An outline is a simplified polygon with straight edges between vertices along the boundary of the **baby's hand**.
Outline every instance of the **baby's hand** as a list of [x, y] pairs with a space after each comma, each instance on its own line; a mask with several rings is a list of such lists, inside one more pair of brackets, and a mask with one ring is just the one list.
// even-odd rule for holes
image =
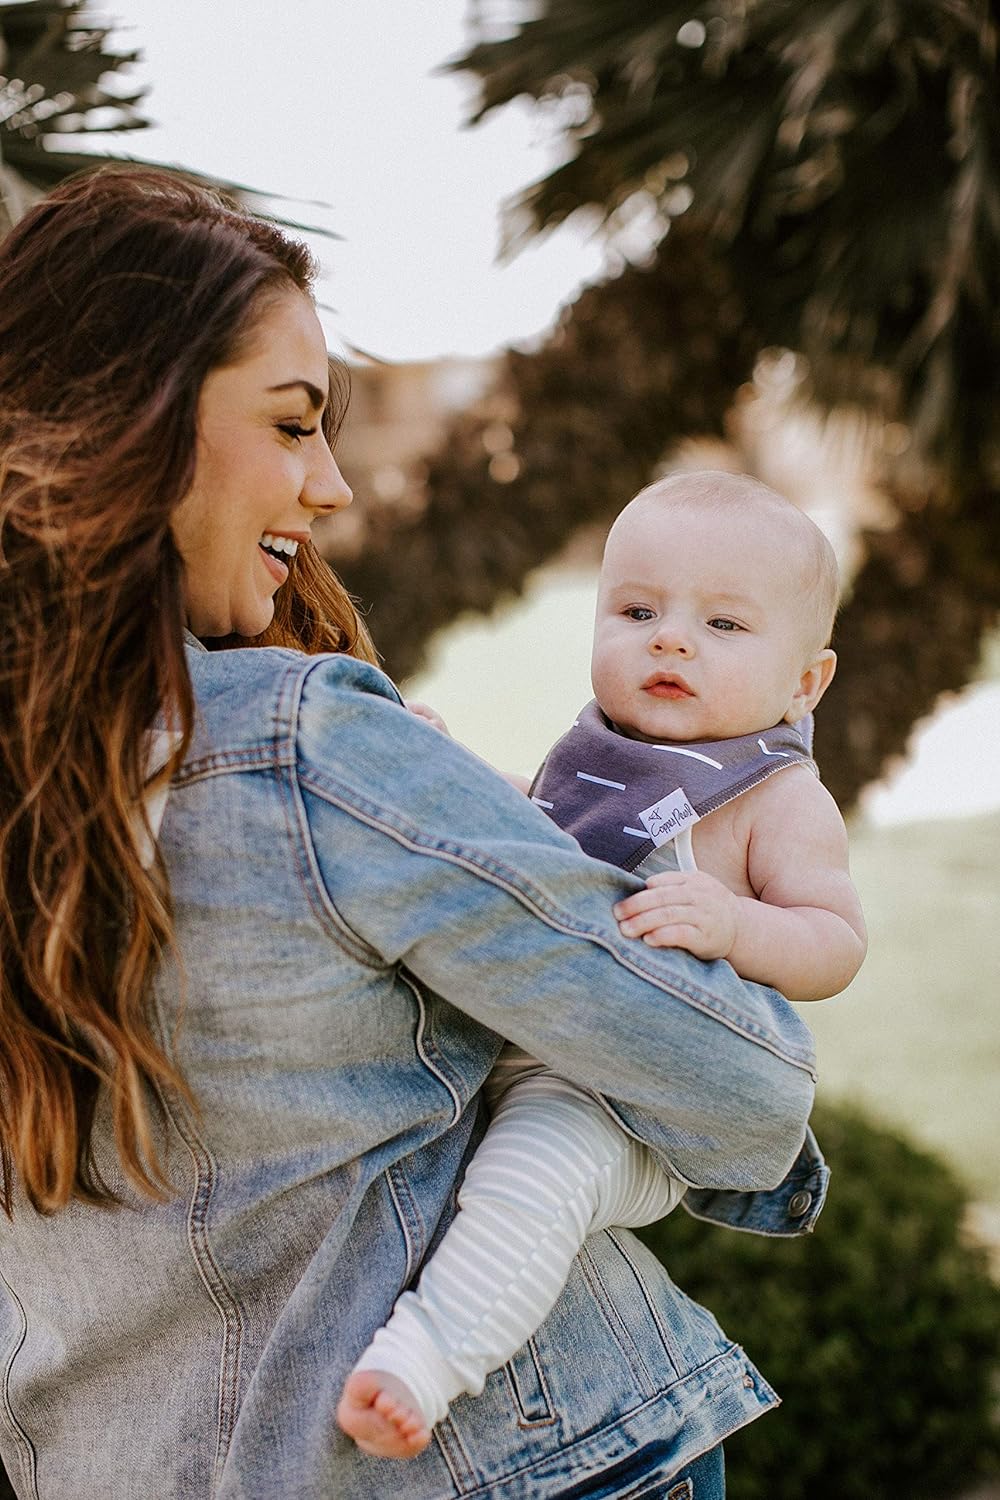
[[404, 705], [408, 711], [421, 718], [443, 733], [450, 736], [450, 732], [443, 718], [434, 710], [424, 703], [416, 700], [404, 700]]
[[651, 876], [645, 889], [618, 903], [613, 910], [622, 934], [627, 937], [641, 937], [649, 946], [680, 947], [703, 959], [726, 958], [734, 946], [739, 919], [739, 898], [717, 879], [702, 872], [663, 872]]

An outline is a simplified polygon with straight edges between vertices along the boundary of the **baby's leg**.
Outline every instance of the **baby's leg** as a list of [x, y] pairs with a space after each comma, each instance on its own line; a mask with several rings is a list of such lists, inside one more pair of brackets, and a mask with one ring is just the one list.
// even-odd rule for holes
[[[416, 1291], [402, 1294], [386, 1327], [378, 1331], [345, 1386], [345, 1400], [377, 1371], [402, 1381], [428, 1430], [445, 1415], [449, 1402], [462, 1392], [478, 1395], [488, 1374], [506, 1362], [545, 1319], [563, 1288], [573, 1259], [588, 1234], [610, 1225], [638, 1226], [666, 1215], [682, 1197], [685, 1188], [658, 1168], [647, 1151], [620, 1130], [596, 1101], [568, 1082], [533, 1064], [535, 1070], [511, 1085], [499, 1100], [490, 1125], [469, 1166], [458, 1198], [460, 1210], [422, 1274]], [[346, 1432], [358, 1436], [343, 1400], [337, 1416]], [[398, 1457], [398, 1449], [374, 1449], [366, 1449]]]

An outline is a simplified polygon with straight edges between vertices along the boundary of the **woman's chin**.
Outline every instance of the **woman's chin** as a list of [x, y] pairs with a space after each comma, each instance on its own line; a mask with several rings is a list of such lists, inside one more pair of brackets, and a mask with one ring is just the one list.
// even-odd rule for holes
[[273, 599], [268, 598], [266, 603], [262, 602], [254, 607], [236, 615], [232, 624], [226, 634], [235, 634], [245, 639], [251, 640], [263, 634], [271, 625], [274, 615]]

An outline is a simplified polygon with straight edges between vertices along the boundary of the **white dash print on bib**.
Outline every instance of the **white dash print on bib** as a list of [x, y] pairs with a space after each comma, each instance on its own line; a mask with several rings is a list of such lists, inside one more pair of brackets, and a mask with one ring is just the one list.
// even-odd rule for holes
[[683, 788], [677, 788], [674, 792], [664, 797], [637, 815], [656, 846], [660, 847], [674, 839], [681, 830], [700, 820], [700, 816], [693, 808]]

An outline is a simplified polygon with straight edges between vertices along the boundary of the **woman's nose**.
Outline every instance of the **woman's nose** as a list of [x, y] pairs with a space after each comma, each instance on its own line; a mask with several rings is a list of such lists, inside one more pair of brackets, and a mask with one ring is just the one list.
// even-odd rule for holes
[[334, 512], [349, 506], [353, 499], [353, 493], [342, 474], [332, 452], [324, 439], [316, 445], [317, 456], [307, 476], [302, 495], [302, 503], [313, 509], [326, 512]]

